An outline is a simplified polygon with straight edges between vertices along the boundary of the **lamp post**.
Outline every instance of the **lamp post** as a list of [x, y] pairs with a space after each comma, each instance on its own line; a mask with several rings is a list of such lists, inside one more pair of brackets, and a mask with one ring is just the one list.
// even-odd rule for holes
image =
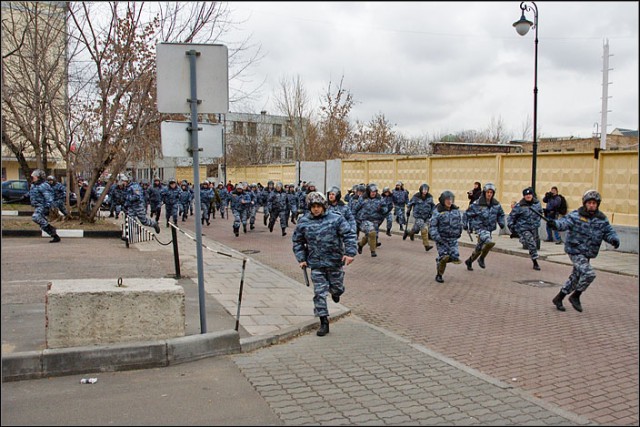
[[[533, 135], [532, 158], [532, 179], [531, 186], [535, 195], [536, 179], [537, 157], [537, 95], [538, 91], [537, 84], [538, 43], [538, 11], [537, 6], [534, 1], [529, 2], [531, 6], [527, 5], [524, 1], [519, 5], [522, 12], [521, 19], [514, 23], [513, 24], [518, 34], [522, 36], [526, 35], [531, 27], [535, 29], [534, 52], [534, 87], [533, 91], [534, 97], [533, 122]], [[525, 16], [525, 11], [533, 11], [534, 15], [534, 22], [528, 21]]]

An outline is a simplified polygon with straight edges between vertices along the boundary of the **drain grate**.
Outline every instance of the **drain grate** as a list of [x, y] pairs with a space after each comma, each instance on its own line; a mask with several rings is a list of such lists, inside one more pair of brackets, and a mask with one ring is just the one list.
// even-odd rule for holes
[[530, 286], [543, 288], [546, 287], [557, 287], [561, 285], [551, 282], [544, 281], [542, 280], [524, 280], [522, 281], [516, 281], [516, 283], [522, 284]]
[[239, 251], [244, 254], [255, 254], [260, 253], [260, 250], [251, 249], [248, 249], [244, 250]]

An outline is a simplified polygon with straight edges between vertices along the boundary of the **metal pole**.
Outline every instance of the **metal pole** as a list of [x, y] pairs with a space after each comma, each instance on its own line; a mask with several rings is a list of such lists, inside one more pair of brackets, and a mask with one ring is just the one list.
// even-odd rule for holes
[[535, 3], [531, 2], [533, 6], [534, 12], [535, 39], [534, 43], [535, 47], [534, 52], [534, 100], [533, 123], [533, 143], [532, 166], [532, 184], [531, 184], [534, 194], [536, 194], [536, 182], [537, 160], [537, 97], [538, 93], [537, 82], [538, 54], [538, 11]]
[[172, 237], [174, 257], [175, 270], [176, 274], [176, 279], [180, 279], [181, 277], [179, 254], [176, 228], [172, 226], [171, 229], [172, 233]]
[[[191, 140], [191, 147], [193, 159], [194, 180], [195, 190], [195, 198], [194, 202], [199, 212], [200, 206], [200, 188], [199, 163], [198, 130], [197, 106], [199, 102], [197, 98], [196, 71], [196, 60], [200, 53], [194, 50], [190, 50], [185, 53], [189, 55], [190, 67], [190, 84], [191, 92], [189, 101], [191, 108], [191, 125], [189, 129]], [[203, 277], [202, 229], [198, 214], [195, 221], [198, 285], [200, 309], [200, 313], [201, 333], [207, 333], [206, 319], [205, 300]]]
[[245, 259], [247, 258], [243, 259], [242, 270], [239, 292], [237, 310], [236, 319], [235, 330], [238, 331], [239, 329], [239, 324], [241, 305], [243, 289], [245, 272], [246, 265], [247, 259]]

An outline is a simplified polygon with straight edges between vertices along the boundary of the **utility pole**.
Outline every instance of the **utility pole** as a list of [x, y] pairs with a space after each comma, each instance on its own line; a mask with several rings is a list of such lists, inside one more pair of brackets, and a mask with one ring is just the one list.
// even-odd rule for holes
[[602, 90], [602, 97], [601, 122], [600, 131], [601, 135], [600, 140], [600, 150], [606, 150], [607, 123], [608, 103], [608, 85], [612, 83], [609, 82], [608, 72], [613, 69], [609, 69], [609, 56], [613, 56], [609, 54], [609, 46], [608, 39], [604, 42], [603, 49]]

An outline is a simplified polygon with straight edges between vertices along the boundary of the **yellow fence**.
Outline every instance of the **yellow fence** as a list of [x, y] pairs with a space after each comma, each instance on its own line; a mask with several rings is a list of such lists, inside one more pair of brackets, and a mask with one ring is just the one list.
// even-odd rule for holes
[[[472, 189], [474, 181], [479, 181], [483, 184], [493, 182], [497, 188], [496, 198], [501, 202], [506, 213], [511, 212], [510, 203], [521, 199], [523, 189], [531, 184], [531, 153], [515, 154], [491, 154], [381, 158], [360, 160], [342, 160], [341, 185], [343, 194], [355, 184], [375, 182], [381, 189], [387, 186], [393, 189], [397, 181], [402, 181], [411, 195], [418, 190], [421, 183], [429, 183], [431, 194], [436, 198], [445, 190], [452, 190], [457, 197], [456, 204], [465, 209], [468, 204], [466, 192]], [[639, 183], [637, 151], [600, 152], [599, 158], [595, 159], [592, 152], [578, 153], [541, 153], [537, 154], [536, 190], [540, 200], [552, 186], [557, 186], [560, 193], [566, 197], [570, 210], [579, 208], [583, 193], [589, 189], [597, 189], [603, 197], [601, 209], [609, 218], [612, 224], [638, 227], [638, 189]], [[241, 181], [265, 183], [270, 180], [296, 184], [296, 164], [228, 167], [227, 177], [234, 183]]]

